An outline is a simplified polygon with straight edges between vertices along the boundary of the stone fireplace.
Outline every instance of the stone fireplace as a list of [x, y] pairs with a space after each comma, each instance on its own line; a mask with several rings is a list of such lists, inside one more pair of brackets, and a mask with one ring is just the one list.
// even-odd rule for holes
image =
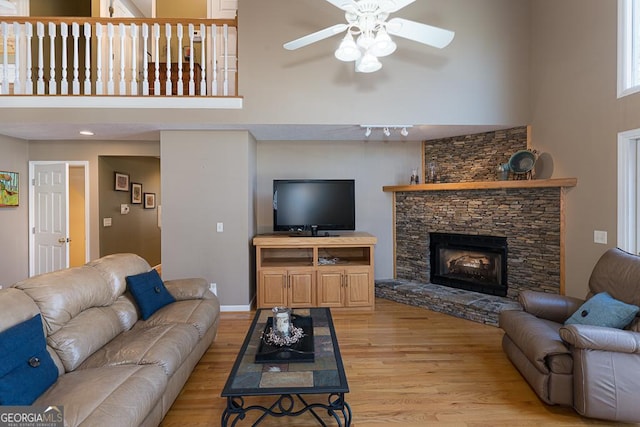
[[[563, 237], [564, 213], [563, 204], [565, 188], [576, 185], [575, 179], [497, 181], [496, 165], [507, 162], [512, 153], [528, 148], [528, 128], [521, 128], [423, 142], [425, 162], [434, 158], [439, 163], [441, 182], [415, 186], [405, 185], [385, 187], [384, 191], [393, 192], [395, 227], [395, 279], [376, 281], [376, 295], [402, 302], [418, 305], [472, 320], [497, 325], [497, 315], [501, 309], [519, 307], [516, 296], [525, 289], [560, 294], [563, 287]], [[432, 237], [442, 234], [476, 236], [490, 236], [505, 242], [505, 255], [479, 253], [473, 248], [468, 248], [444, 261], [449, 266], [454, 256], [460, 262], [441, 274], [442, 260], [431, 246]], [[493, 269], [495, 283], [484, 285], [484, 271], [481, 275], [479, 270]], [[452, 289], [451, 283], [437, 284], [464, 276]], [[482, 280], [469, 280], [470, 276], [480, 276]]]
[[448, 233], [430, 233], [430, 264], [431, 268], [430, 279], [431, 283], [493, 295], [506, 296], [508, 287], [507, 272], [507, 239], [503, 237], [472, 235]]

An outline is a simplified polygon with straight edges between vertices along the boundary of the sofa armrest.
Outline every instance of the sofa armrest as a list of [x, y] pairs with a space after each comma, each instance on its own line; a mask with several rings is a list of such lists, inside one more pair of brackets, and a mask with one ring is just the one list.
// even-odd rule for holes
[[562, 339], [573, 347], [583, 349], [617, 352], [624, 353], [640, 353], [640, 333], [630, 331], [604, 327], [587, 325], [571, 324], [560, 328], [560, 335]]
[[555, 294], [525, 290], [519, 294], [519, 301], [522, 306], [524, 311], [540, 318], [553, 321], [559, 323], [563, 323], [585, 302], [581, 299]]
[[199, 278], [188, 278], [184, 279], [176, 279], [163, 281], [167, 289], [176, 300], [207, 299], [212, 299], [216, 297], [209, 289], [209, 285], [205, 279]]

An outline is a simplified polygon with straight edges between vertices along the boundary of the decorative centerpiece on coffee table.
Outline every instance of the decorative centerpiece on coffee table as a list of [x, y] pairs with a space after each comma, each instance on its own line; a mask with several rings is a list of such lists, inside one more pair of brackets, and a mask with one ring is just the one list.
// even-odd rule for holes
[[273, 317], [269, 317], [261, 337], [260, 345], [256, 354], [255, 361], [259, 363], [298, 362], [314, 362], [313, 330], [311, 318], [303, 316], [297, 316], [293, 314], [290, 308], [284, 307], [273, 307]]

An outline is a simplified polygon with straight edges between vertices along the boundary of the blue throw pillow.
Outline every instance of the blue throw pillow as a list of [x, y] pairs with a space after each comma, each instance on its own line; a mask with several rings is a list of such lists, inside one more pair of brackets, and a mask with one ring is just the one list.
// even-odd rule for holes
[[607, 292], [603, 292], [597, 294], [585, 302], [565, 323], [565, 325], [574, 324], [581, 324], [616, 328], [621, 329], [631, 323], [640, 310], [640, 307], [622, 302], [613, 298]]
[[143, 320], [147, 319], [159, 309], [171, 303], [175, 302], [175, 298], [169, 293], [156, 270], [151, 270], [148, 272], [126, 277], [128, 288], [140, 310]]
[[17, 406], [30, 405], [56, 381], [58, 376], [58, 370], [46, 348], [46, 342], [43, 330], [41, 315], [37, 315], [0, 333], [0, 405], [6, 405]]

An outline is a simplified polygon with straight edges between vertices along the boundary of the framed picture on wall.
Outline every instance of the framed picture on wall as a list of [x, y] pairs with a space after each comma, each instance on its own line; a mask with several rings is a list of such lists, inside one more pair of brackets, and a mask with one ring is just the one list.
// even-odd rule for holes
[[144, 193], [144, 208], [147, 209], [154, 209], [156, 206], [155, 195], [156, 197], [155, 193]]
[[0, 171], [0, 207], [15, 207], [19, 206], [19, 172], [14, 172]]
[[115, 191], [129, 191], [129, 176], [130, 175], [121, 173], [115, 172]]
[[142, 204], [142, 184], [140, 183], [131, 183], [131, 203], [134, 204]]

